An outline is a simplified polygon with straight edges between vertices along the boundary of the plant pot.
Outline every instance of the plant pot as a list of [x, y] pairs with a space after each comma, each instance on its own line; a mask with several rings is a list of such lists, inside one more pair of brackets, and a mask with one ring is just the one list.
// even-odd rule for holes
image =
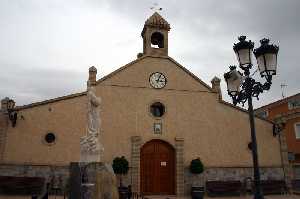
[[191, 189], [191, 193], [192, 199], [203, 199], [204, 193], [204, 187], [198, 187], [192, 186]]
[[129, 195], [129, 191], [128, 187], [123, 186], [118, 188], [119, 194], [119, 199], [128, 199]]

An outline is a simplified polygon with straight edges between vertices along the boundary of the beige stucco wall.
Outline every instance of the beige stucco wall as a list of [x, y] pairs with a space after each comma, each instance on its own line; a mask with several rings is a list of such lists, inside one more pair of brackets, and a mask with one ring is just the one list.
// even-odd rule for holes
[[[72, 161], [78, 161], [79, 155], [79, 140], [84, 132], [84, 125], [86, 116], [85, 109], [86, 105], [85, 100], [86, 100], [85, 96], [78, 97], [69, 99], [21, 110], [18, 113], [17, 127], [13, 128], [9, 126], [7, 135], [7, 139], [4, 157], [4, 161], [7, 163], [43, 164], [65, 165]], [[53, 145], [45, 144], [44, 137], [47, 132], [55, 132], [57, 139]]]
[[[130, 159], [131, 136], [141, 136], [144, 143], [154, 138], [166, 140], [174, 146], [176, 136], [184, 139], [184, 157], [186, 166], [192, 158], [200, 157], [206, 166], [252, 166], [251, 152], [246, 148], [250, 138], [249, 120], [246, 113], [219, 102], [217, 95], [209, 89], [180, 68], [173, 62], [166, 58], [146, 57], [108, 78], [99, 82], [96, 89], [97, 95], [102, 97], [102, 106], [101, 110], [102, 130], [100, 137], [105, 149], [104, 156], [104, 161], [111, 162], [114, 157], [124, 155]], [[25, 120], [19, 119], [16, 128], [9, 128], [8, 137], [5, 153], [5, 161], [10, 162], [45, 164], [67, 164], [71, 161], [79, 161], [79, 138], [84, 134], [85, 126], [85, 97], [83, 96], [22, 110], [18, 114], [24, 116]], [[262, 166], [280, 166], [279, 142], [272, 135], [272, 124], [256, 118], [256, 125], [259, 150], [259, 159]], [[164, 89], [158, 90], [151, 88], [148, 81], [150, 74], [157, 71], [164, 73], [168, 80], [167, 85]], [[157, 100], [166, 105], [166, 114], [159, 120], [155, 119], [149, 112], [149, 105]], [[42, 139], [47, 130], [56, 132], [58, 137], [55, 144], [50, 146], [43, 144]], [[153, 122], [163, 122], [163, 135], [153, 135]], [[50, 106], [52, 111], [47, 111]]]

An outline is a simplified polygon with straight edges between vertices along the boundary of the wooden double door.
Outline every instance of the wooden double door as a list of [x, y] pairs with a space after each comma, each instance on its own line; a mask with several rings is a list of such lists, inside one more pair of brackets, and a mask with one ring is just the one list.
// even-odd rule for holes
[[144, 145], [141, 150], [141, 160], [140, 164], [141, 168], [141, 193], [148, 195], [153, 195], [162, 194], [171, 195], [175, 194], [175, 151], [173, 147], [169, 144], [163, 141], [159, 140], [151, 140]]

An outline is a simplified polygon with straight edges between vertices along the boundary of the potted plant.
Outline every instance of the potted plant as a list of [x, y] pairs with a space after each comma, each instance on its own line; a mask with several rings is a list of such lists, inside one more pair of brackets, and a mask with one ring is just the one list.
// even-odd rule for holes
[[204, 168], [202, 161], [201, 162], [200, 158], [195, 158], [197, 159], [193, 159], [190, 164], [190, 168], [189, 168], [191, 173], [193, 174], [192, 179], [192, 184], [191, 191], [192, 199], [202, 199], [204, 194], [204, 192], [203, 179], [201, 179], [202, 175], [201, 177], [202, 172], [203, 174]]
[[115, 174], [119, 177], [119, 197], [120, 199], [125, 198], [123, 199], [128, 198], [128, 196], [129, 192], [128, 187], [123, 186], [122, 180], [122, 176], [127, 174], [129, 169], [129, 164], [127, 160], [123, 155], [122, 157], [118, 157], [114, 158], [112, 166]]

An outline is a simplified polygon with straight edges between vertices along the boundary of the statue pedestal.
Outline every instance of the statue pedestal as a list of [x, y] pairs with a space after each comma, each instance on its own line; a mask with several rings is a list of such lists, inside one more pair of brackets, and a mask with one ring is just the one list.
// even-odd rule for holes
[[110, 164], [105, 164], [104, 167], [97, 169], [96, 174], [96, 179], [94, 195], [93, 199], [119, 199], [117, 181], [116, 177]]
[[98, 138], [98, 134], [94, 134], [90, 133], [89, 134], [81, 138], [80, 145], [80, 162], [87, 162], [85, 163], [94, 162], [99, 162], [101, 161], [101, 157], [103, 150], [104, 150], [102, 145], [99, 143]]
[[100, 162], [101, 158], [100, 155], [101, 157], [101, 153], [99, 152], [91, 152], [86, 150], [82, 150], [81, 148], [80, 155], [80, 162], [85, 163]]
[[[72, 170], [74, 170], [75, 174], [71, 174], [71, 180], [70, 195], [75, 199], [118, 199], [117, 180], [112, 168], [111, 165], [97, 162], [89, 163], [85, 163], [79, 162], [81, 163], [72, 163], [70, 167], [76, 168]], [[76, 178], [73, 177], [76, 176]]]

